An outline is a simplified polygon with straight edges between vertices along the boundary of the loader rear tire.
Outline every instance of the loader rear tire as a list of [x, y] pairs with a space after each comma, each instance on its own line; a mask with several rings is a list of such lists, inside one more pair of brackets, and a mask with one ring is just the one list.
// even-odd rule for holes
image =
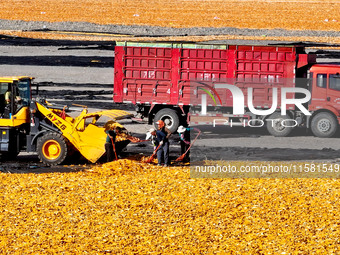
[[53, 132], [49, 132], [40, 137], [37, 142], [37, 148], [39, 159], [46, 165], [51, 166], [61, 164], [65, 159], [67, 155], [68, 151], [67, 143], [65, 139], [61, 134]]

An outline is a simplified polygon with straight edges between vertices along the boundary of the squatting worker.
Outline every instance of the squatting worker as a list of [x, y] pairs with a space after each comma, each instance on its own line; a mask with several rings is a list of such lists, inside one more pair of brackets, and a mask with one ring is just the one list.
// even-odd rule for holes
[[167, 128], [165, 126], [164, 121], [160, 120], [158, 122], [157, 120], [158, 128], [158, 129], [156, 133], [157, 137], [157, 141], [160, 146], [157, 151], [158, 166], [159, 165], [161, 165], [164, 161], [164, 166], [168, 166], [170, 165], [169, 156], [169, 138], [171, 135], [171, 131]]
[[107, 135], [106, 139], [105, 148], [106, 153], [107, 157], [107, 162], [110, 162], [114, 160], [115, 158], [115, 152], [113, 146], [114, 144], [115, 146], [117, 131], [118, 133], [117, 127], [116, 129], [114, 125], [108, 125], [105, 131]]

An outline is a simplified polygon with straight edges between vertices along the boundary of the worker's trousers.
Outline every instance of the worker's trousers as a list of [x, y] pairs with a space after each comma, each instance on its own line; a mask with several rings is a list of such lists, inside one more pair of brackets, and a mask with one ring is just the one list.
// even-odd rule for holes
[[[160, 146], [157, 152], [157, 154], [158, 164], [165, 163], [163, 164], [169, 165], [170, 161], [169, 163], [169, 141], [165, 142], [164, 142], [162, 146]], [[164, 162], [163, 160], [164, 157]]]
[[107, 158], [107, 162], [110, 162], [114, 160], [115, 158], [113, 147], [112, 143], [105, 143], [105, 149]]
[[[180, 143], [181, 151], [181, 155], [182, 155], [187, 151], [190, 146], [190, 144], [188, 144], [181, 140]], [[189, 159], [190, 151], [188, 151], [185, 156], [184, 159], [184, 160], [188, 161]]]

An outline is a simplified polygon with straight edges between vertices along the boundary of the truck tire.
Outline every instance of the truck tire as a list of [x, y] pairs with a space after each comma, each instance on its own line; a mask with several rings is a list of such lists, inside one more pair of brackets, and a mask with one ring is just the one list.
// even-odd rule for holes
[[[295, 128], [293, 127], [287, 127], [282, 125], [282, 120], [286, 120], [290, 119], [289, 116], [285, 115], [281, 115], [280, 113], [276, 112], [275, 112], [267, 119], [273, 119], [275, 120], [267, 121], [266, 125], [268, 132], [272, 135], [276, 137], [285, 137], [289, 135], [292, 131]], [[287, 125], [290, 126], [294, 124], [287, 121]]]
[[331, 113], [325, 112], [320, 112], [314, 116], [311, 122], [311, 129], [313, 134], [318, 137], [324, 138], [328, 138], [333, 136], [336, 132], [338, 128], [338, 124], [336, 119]]
[[48, 132], [38, 139], [37, 144], [37, 150], [39, 158], [45, 165], [51, 166], [61, 164], [65, 159], [67, 155], [68, 151], [67, 143], [66, 143], [65, 139], [61, 134], [53, 132]]
[[154, 125], [156, 128], [158, 127], [156, 122], [159, 120], [163, 120], [164, 121], [165, 125], [172, 133], [176, 132], [179, 125], [179, 118], [178, 114], [175, 110], [171, 109], [162, 109], [156, 113], [154, 120]]

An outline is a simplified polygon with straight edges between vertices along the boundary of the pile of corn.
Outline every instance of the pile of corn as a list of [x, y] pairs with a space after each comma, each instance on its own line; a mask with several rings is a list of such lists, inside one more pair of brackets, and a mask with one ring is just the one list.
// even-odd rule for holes
[[340, 252], [340, 219], [338, 215], [340, 207], [340, 182], [336, 179], [190, 179], [188, 167], [160, 167], [131, 159], [122, 159], [117, 161], [93, 167], [82, 172], [33, 174], [0, 174], [0, 209], [0, 254], [7, 254], [145, 254], [210, 254], [215, 253], [264, 254], [335, 254]]
[[61, 5], [59, 0], [39, 0], [33, 1], [1, 0], [0, 19], [35, 21], [59, 22], [63, 21], [86, 22], [101, 24], [147, 25], [170, 27], [227, 27], [250, 28], [261, 28], [272, 29], [279, 28], [303, 30], [331, 30], [338, 31], [340, 27], [340, 15], [337, 0], [270, 0], [244, 0], [240, 1], [230, 0], [156, 0], [117, 0], [113, 1], [101, 0], [63, 0]]
[[[58, 22], [66, 21], [79, 22], [87, 22], [101, 24], [134, 25], [145, 25], [171, 27], [229, 27], [263, 29], [274, 29], [279, 28], [297, 30], [315, 30], [340, 31], [340, 13], [337, 8], [338, 0], [288, 0], [284, 1], [278, 0], [244, 0], [240, 1], [230, 0], [198, 0], [194, 1], [182, 0], [172, 1], [174, 0], [118, 0], [114, 1], [100, 0], [93, 1], [87, 0], [63, 0], [62, 5], [58, 0], [34, 1], [3, 0], [1, 4], [0, 15], [2, 19], [16, 20]], [[98, 33], [86, 33], [67, 31], [32, 31], [10, 30], [0, 30], [0, 34], [11, 36], [45, 39], [101, 41], [149, 41], [151, 37], [137, 37], [125, 35]], [[318, 35], [312, 36], [268, 36], [264, 35], [252, 36], [234, 35], [227, 34], [223, 35], [197, 36], [173, 36], [157, 37], [157, 41], [193, 41], [230, 40], [234, 39], [249, 40], [300, 41], [305, 41], [335, 44], [339, 44], [339, 38], [330, 36], [324, 37]]]

